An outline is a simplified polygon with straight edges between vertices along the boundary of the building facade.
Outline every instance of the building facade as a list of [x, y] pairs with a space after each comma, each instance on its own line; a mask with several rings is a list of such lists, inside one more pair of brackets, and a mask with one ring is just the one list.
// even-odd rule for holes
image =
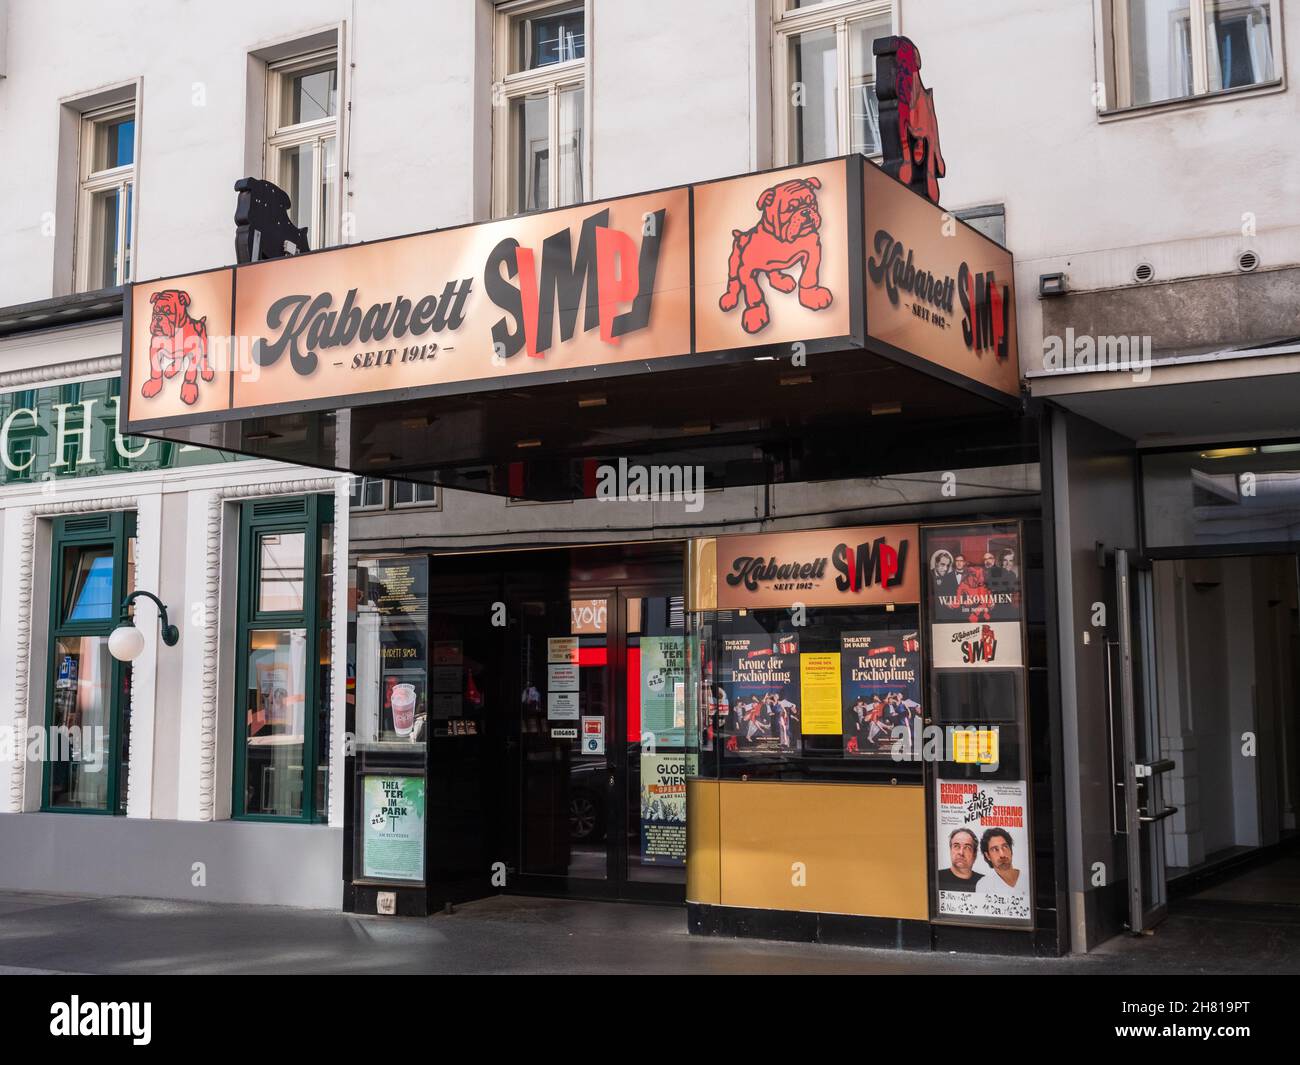
[[[4, 831], [5, 885], [425, 912], [440, 902], [503, 889], [684, 900], [694, 929], [963, 948], [1080, 950], [1159, 913], [1169, 868], [1191, 870], [1225, 849], [1276, 845], [1294, 826], [1297, 727], [1289, 620], [1295, 552], [1286, 503], [1300, 258], [1296, 154], [1276, 132], [1297, 123], [1284, 46], [1296, 12], [1279, 0], [1226, 4], [1197, 0], [1010, 0], [989, 11], [952, 2], [729, 0], [700, 4], [394, 2], [184, 10], [184, 39], [205, 44], [176, 62], [176, 30], [144, 11], [87, 12], [70, 36], [53, 11], [8, 4], [0, 72], [0, 140], [23, 151], [0, 202], [0, 399], [6, 403], [3, 602], [14, 729], [53, 717], [69, 676], [64, 640], [106, 636], [51, 593], [90, 548], [113, 544], [112, 581], [159, 593], [182, 631], [175, 648], [149, 640], [113, 704], [115, 778], [95, 800], [120, 820], [54, 811], [51, 763], [6, 762]], [[873, 43], [898, 34], [917, 43], [941, 136], [926, 160], [941, 184], [934, 238], [989, 239], [1010, 249], [1015, 402], [990, 400], [986, 383], [935, 376], [933, 351], [870, 368], [843, 359], [811, 309], [788, 340], [811, 347], [808, 363], [709, 369], [638, 388], [556, 381], [421, 410], [335, 402], [334, 429], [287, 412], [121, 435], [113, 411], [134, 282], [193, 276], [232, 264], [234, 180], [261, 176], [286, 189], [313, 251], [491, 222], [689, 186], [694, 234], [710, 223], [709, 182], [750, 177], [757, 192], [830, 161], [886, 154]], [[787, 551], [787, 536], [827, 536], [826, 557], [864, 529], [909, 542], [915, 588], [842, 617], [825, 601], [727, 602], [719, 560], [741, 558], [735, 537], [770, 536], [753, 555]], [[877, 694], [920, 705], [918, 720], [1001, 737], [1000, 774], [977, 752], [885, 766], [846, 746]], [[997, 876], [988, 844], [948, 820], [989, 792], [1020, 813], [1004, 830], [1031, 899], [1011, 917], [966, 905], [962, 863]], [[1007, 668], [979, 674], [939, 590], [957, 557], [992, 574], [1016, 573], [1015, 610], [983, 615]], [[626, 478], [603, 499], [591, 478], [617, 461], [705, 470], [701, 489], [641, 500]], [[781, 711], [736, 677], [742, 648], [800, 676], [798, 758]], [[410, 851], [368, 852], [364, 819], [399, 784], [395, 801], [422, 808], [418, 870]], [[886, 633], [917, 675], [852, 690], [824, 676]], [[1221, 727], [1197, 664], [1201, 632], [1233, 653], [1231, 730]], [[202, 365], [129, 381], [209, 412]], [[801, 648], [781, 641], [799, 604], [815, 612]], [[1244, 763], [1226, 741], [1249, 731], [1268, 751]], [[871, 285], [847, 269], [844, 285], [864, 283], [862, 337], [872, 335]], [[476, 485], [466, 471], [493, 448], [499, 473]], [[125, 845], [160, 857], [108, 875]], [[1167, 757], [1176, 767], [1151, 779], [1137, 807], [1138, 774]], [[320, 267], [341, 299], [353, 268]], [[104, 530], [69, 529], [69, 516], [107, 515]], [[728, 726], [733, 704], [758, 696], [758, 711]], [[894, 832], [831, 831], [863, 823], [909, 826]], [[502, 632], [475, 612], [503, 604]], [[672, 825], [685, 794], [686, 838]]]

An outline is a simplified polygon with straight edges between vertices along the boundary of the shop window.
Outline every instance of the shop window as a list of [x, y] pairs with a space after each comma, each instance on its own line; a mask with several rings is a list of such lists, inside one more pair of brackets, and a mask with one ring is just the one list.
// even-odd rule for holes
[[1108, 69], [1111, 74], [1115, 108], [1141, 107], [1274, 84], [1280, 81], [1280, 21], [1277, 0], [1109, 0]]
[[912, 757], [925, 713], [919, 607], [903, 604], [845, 608], [807, 608], [799, 625], [789, 609], [723, 610], [694, 615], [696, 646], [690, 657], [701, 662], [700, 708], [691, 745], [699, 747], [701, 775], [735, 779], [840, 780], [921, 779], [921, 763]]
[[134, 513], [120, 512], [55, 519], [53, 532], [46, 718], [46, 755], [42, 806], [43, 810], [125, 815], [129, 758], [130, 665], [113, 660], [108, 650], [108, 636], [118, 623], [119, 605], [134, 588]]
[[271, 64], [268, 68], [265, 175], [287, 192], [292, 202], [290, 214], [296, 226], [307, 227], [310, 248], [319, 249], [340, 243], [339, 152], [339, 76], [337, 51], [327, 50]]
[[136, 119], [134, 104], [87, 113], [82, 117], [80, 159], [80, 191], [78, 213], [77, 287], [81, 292], [125, 284], [131, 277], [133, 199], [135, 180]]
[[776, 131], [776, 156], [779, 163], [798, 164], [855, 152], [878, 158], [881, 150], [878, 107], [874, 84], [873, 42], [892, 33], [892, 4], [886, 0], [851, 3], [805, 0], [778, 0], [775, 25], [774, 76]]
[[586, 154], [587, 61], [585, 4], [569, 3], [532, 3], [503, 6], [498, 12], [494, 96], [494, 213], [500, 216], [575, 204], [586, 199], [589, 169]]
[[240, 577], [236, 671], [236, 735], [234, 817], [253, 819], [323, 821], [327, 815], [328, 725], [332, 583], [332, 496], [314, 496], [245, 503], [241, 514]]

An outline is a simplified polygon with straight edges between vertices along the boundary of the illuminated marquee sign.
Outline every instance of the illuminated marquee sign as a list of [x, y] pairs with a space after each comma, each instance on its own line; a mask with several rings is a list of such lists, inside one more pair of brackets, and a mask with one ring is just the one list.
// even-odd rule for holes
[[963, 228], [954, 241], [940, 238], [942, 210], [856, 156], [511, 218], [133, 284], [127, 303], [123, 384], [130, 430], [368, 404], [715, 364], [759, 347], [785, 349], [802, 342], [811, 352], [870, 348], [990, 393], [1019, 397], [1009, 253]]
[[917, 528], [913, 526], [886, 526], [802, 531], [798, 532], [720, 537], [717, 542], [717, 604], [719, 609], [785, 607], [796, 601], [809, 606], [839, 606], [855, 604], [914, 603], [919, 601], [919, 565], [917, 561]]

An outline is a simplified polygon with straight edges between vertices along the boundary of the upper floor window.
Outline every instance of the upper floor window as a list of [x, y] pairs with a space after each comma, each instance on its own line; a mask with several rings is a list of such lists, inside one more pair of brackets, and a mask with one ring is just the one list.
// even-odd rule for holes
[[134, 107], [126, 105], [88, 113], [82, 116], [80, 159], [80, 188], [78, 234], [78, 265], [77, 288], [82, 291], [118, 286], [129, 281], [131, 276], [133, 195], [135, 176], [136, 125]]
[[291, 214], [295, 225], [307, 227], [310, 247], [316, 249], [339, 243], [340, 206], [339, 185], [339, 78], [337, 52], [330, 49], [270, 65], [269, 70], [265, 176], [289, 193], [292, 204]]
[[386, 500], [386, 482], [383, 478], [360, 476], [353, 476], [350, 483], [350, 508], [354, 510], [384, 509]]
[[1117, 108], [1137, 107], [1274, 83], [1280, 79], [1279, 49], [1281, 32], [1277, 0], [1110, 0], [1110, 40], [1115, 102]]
[[775, 26], [774, 71], [777, 163], [804, 163], [855, 152], [877, 157], [881, 150], [878, 107], [874, 85], [873, 41], [893, 33], [891, 0], [774, 0], [777, 6]]
[[435, 507], [439, 505], [438, 486], [396, 480], [390, 481], [374, 477], [355, 476], [351, 481], [350, 506], [352, 510], [382, 510], [388, 508]]
[[423, 506], [432, 506], [438, 503], [437, 489], [435, 485], [423, 484], [401, 481], [392, 481], [392, 504], [394, 508]]
[[587, 197], [586, 118], [587, 48], [585, 3], [570, 1], [562, 3], [516, 3], [498, 8], [494, 97], [494, 214], [506, 215], [579, 203]]

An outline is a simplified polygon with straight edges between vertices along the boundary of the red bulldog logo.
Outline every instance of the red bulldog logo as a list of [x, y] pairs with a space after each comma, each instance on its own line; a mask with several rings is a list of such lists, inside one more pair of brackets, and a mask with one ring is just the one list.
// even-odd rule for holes
[[[759, 280], [759, 275], [766, 275], [768, 283], [776, 292], [789, 293], [797, 290], [800, 305], [815, 311], [829, 307], [833, 298], [831, 291], [818, 283], [821, 254], [819, 230], [822, 221], [815, 195], [822, 183], [815, 177], [785, 181], [763, 191], [755, 204], [762, 214], [755, 226], [745, 231], [733, 230], [733, 244], [728, 263], [728, 285], [718, 304], [725, 313], [735, 309], [743, 292], [745, 305], [740, 324], [746, 333], [756, 334], [769, 324], [770, 315]], [[786, 271], [797, 264], [803, 265], [798, 281]]]
[[946, 176], [946, 165], [940, 146], [939, 131], [932, 91], [924, 85], [920, 73], [922, 64], [919, 49], [908, 37], [894, 36], [877, 40], [872, 47], [877, 60], [876, 82], [879, 110], [884, 171], [935, 203], [939, 202], [939, 179]]
[[193, 405], [199, 397], [198, 379], [201, 375], [203, 382], [211, 382], [216, 376], [209, 359], [206, 317], [193, 319], [187, 310], [192, 299], [187, 292], [180, 290], [164, 290], [152, 293], [149, 300], [153, 306], [150, 324], [150, 377], [142, 386], [141, 395], [148, 400], [162, 392], [164, 378], [170, 379], [183, 369], [184, 373], [179, 398], [185, 405]]

